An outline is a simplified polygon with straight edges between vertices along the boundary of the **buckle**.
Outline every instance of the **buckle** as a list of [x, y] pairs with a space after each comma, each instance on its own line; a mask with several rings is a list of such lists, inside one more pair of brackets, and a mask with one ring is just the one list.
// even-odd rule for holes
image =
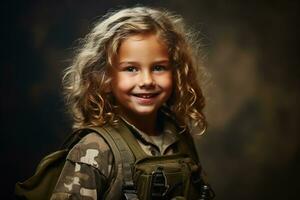
[[124, 183], [123, 186], [122, 190], [125, 198], [127, 200], [138, 200], [137, 192], [134, 184], [132, 181], [128, 182], [128, 181]]
[[215, 194], [213, 190], [209, 185], [204, 182], [199, 173], [195, 172], [193, 172], [191, 177], [192, 181], [193, 184], [198, 188], [200, 188], [200, 193], [201, 197], [200, 200], [210, 200], [214, 198], [215, 198]]
[[156, 198], [163, 197], [165, 196], [169, 188], [169, 185], [167, 185], [167, 178], [164, 172], [162, 167], [158, 167], [155, 171], [152, 172], [151, 189], [151, 194], [152, 198]]
[[215, 194], [211, 187], [208, 185], [204, 184], [203, 186], [202, 184], [201, 191], [201, 196], [200, 200], [211, 200], [215, 198]]

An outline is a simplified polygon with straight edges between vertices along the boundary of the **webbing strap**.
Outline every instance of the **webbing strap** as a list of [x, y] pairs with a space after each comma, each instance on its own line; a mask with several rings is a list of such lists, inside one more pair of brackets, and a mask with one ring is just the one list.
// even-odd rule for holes
[[138, 143], [135, 135], [134, 134], [134, 130], [132, 133], [129, 128], [124, 123], [120, 123], [118, 127], [117, 126], [118, 131], [120, 134], [129, 145], [126, 145], [132, 150], [130, 151], [134, 154], [135, 158], [136, 161], [144, 158], [148, 156]]
[[123, 170], [124, 180], [125, 184], [132, 184], [133, 186], [132, 174], [131, 165], [134, 163], [135, 159], [130, 149], [124, 140], [116, 130], [116, 129], [113, 128], [109, 126], [105, 126], [107, 127], [102, 127], [109, 133], [110, 133], [116, 144], [119, 151], [120, 152], [123, 166]]
[[[118, 149], [116, 144], [112, 138], [110, 134], [107, 134], [107, 131], [101, 127], [89, 127], [85, 129], [88, 129], [93, 131], [102, 137], [109, 145], [112, 151], [114, 157], [115, 167], [115, 178], [114, 183], [116, 183], [122, 180], [122, 177], [120, 177], [120, 174], [122, 174], [122, 162], [121, 155]], [[108, 190], [106, 191], [121, 191], [121, 189], [119, 185], [117, 184], [111, 184]], [[113, 198], [113, 193], [107, 192], [109, 193], [105, 194], [107, 200], [112, 200]]]
[[209, 200], [214, 198], [215, 194], [213, 190], [208, 183], [206, 179], [206, 176], [201, 166], [199, 154], [196, 148], [195, 138], [191, 135], [185, 132], [180, 135], [180, 137], [184, 137], [186, 139], [181, 138], [180, 140], [179, 147], [180, 148], [182, 152], [188, 153], [193, 159], [197, 161], [197, 163], [200, 168], [198, 169], [199, 171], [195, 173], [195, 172], [191, 174], [192, 181], [194, 185], [198, 188], [200, 188], [201, 196], [200, 200]]
[[[134, 156], [127, 144], [121, 136], [119, 131], [112, 127], [108, 125], [109, 126], [97, 127], [91, 127], [87, 128], [94, 131], [104, 138], [111, 148], [114, 156], [116, 169], [115, 176], [115, 180], [114, 182], [107, 191], [114, 191], [106, 193], [106, 199], [114, 199], [113, 196], [115, 195], [114, 192], [124, 191], [126, 199], [131, 200], [138, 200], [136, 192], [133, 181], [132, 171], [131, 166], [135, 160]], [[122, 182], [124, 184], [118, 184]], [[126, 131], [125, 129], [121, 131]]]

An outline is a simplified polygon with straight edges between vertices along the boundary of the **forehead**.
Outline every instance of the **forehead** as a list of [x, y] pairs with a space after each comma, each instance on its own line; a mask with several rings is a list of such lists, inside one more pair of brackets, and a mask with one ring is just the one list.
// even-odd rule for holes
[[119, 61], [124, 59], [143, 60], [147, 61], [148, 60], [164, 59], [168, 59], [169, 56], [167, 47], [161, 38], [156, 34], [136, 34], [128, 37], [123, 40], [120, 45], [117, 53], [117, 57]]

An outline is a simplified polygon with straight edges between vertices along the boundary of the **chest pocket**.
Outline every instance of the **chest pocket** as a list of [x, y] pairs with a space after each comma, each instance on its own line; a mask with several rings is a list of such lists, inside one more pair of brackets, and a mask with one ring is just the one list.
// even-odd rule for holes
[[198, 167], [194, 161], [186, 155], [167, 155], [169, 156], [164, 156], [148, 157], [137, 161], [134, 167], [133, 179], [136, 186], [139, 199], [143, 199], [147, 200], [154, 199], [170, 199], [174, 198], [181, 199], [196, 199], [196, 196], [192, 197], [191, 195], [194, 195], [196, 191], [191, 191], [192, 187], [190, 187], [192, 179], [194, 173], [198, 171]]

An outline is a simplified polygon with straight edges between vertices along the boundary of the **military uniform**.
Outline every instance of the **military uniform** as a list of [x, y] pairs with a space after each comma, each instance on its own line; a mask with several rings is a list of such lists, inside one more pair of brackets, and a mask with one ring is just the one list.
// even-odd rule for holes
[[[70, 150], [63, 169], [57, 183], [52, 195], [51, 200], [72, 199], [83, 199], [90, 200], [103, 199], [103, 196], [109, 187], [109, 183], [111, 183], [113, 178], [114, 165], [113, 154], [109, 146], [102, 137], [95, 133], [91, 133], [86, 136]], [[176, 143], [179, 139], [175, 133], [176, 129], [175, 125], [168, 121], [164, 124], [163, 133], [159, 136], [149, 136], [124, 120], [119, 120], [119, 123], [123, 123], [128, 126], [132, 133], [135, 135], [138, 142], [147, 155], [151, 156], [166, 155], [170, 155], [177, 152]]]

